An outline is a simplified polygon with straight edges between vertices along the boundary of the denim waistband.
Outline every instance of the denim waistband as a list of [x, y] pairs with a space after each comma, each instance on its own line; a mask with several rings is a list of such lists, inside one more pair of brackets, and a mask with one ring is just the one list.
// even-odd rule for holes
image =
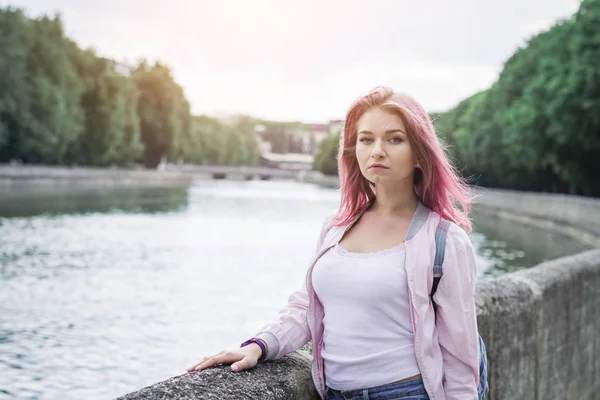
[[420, 377], [408, 381], [392, 383], [382, 385], [368, 388], [343, 391], [327, 388], [327, 392], [330, 392], [335, 395], [331, 398], [337, 399], [358, 400], [374, 400], [395, 399], [399, 399], [405, 396], [422, 396], [423, 399], [428, 399], [427, 394], [421, 378]]

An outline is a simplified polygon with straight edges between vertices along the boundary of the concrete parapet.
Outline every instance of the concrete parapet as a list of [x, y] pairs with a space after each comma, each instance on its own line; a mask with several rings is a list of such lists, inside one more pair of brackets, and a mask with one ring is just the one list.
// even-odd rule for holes
[[262, 363], [250, 370], [233, 373], [228, 366], [220, 366], [175, 377], [121, 397], [117, 400], [158, 400], [175, 399], [179, 400], [208, 399], [218, 400], [222, 399], [243, 400], [247, 399], [282, 400], [313, 400], [320, 399], [312, 381], [310, 367], [312, 357], [310, 353], [310, 345], [304, 348], [275, 361]]
[[544, 263], [532, 268], [483, 281], [478, 285], [477, 296], [479, 330], [488, 347], [489, 367], [490, 399], [595, 399], [600, 391], [600, 314], [596, 313], [600, 306], [600, 250], [596, 249]]

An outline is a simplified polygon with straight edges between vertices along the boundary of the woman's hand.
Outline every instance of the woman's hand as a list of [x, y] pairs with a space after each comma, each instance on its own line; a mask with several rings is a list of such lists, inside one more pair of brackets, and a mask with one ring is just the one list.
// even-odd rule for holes
[[252, 343], [246, 346], [232, 350], [222, 351], [216, 355], [205, 357], [198, 363], [187, 369], [187, 372], [191, 372], [197, 370], [201, 370], [221, 364], [232, 363], [231, 368], [232, 371], [240, 371], [253, 368], [257, 363], [262, 354], [262, 349], [256, 343]]

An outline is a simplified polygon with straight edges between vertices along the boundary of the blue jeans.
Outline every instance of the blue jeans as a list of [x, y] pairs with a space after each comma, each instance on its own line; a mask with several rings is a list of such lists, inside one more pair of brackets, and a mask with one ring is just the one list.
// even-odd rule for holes
[[325, 396], [325, 400], [430, 400], [427, 394], [421, 378], [399, 383], [393, 383], [364, 389], [360, 389], [348, 391], [339, 391], [327, 387]]

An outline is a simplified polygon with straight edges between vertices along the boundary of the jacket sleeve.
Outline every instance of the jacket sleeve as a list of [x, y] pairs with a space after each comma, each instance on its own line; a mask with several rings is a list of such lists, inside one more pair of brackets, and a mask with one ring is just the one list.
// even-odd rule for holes
[[[307, 319], [307, 313], [309, 302], [309, 298], [307, 293], [306, 278], [300, 288], [289, 296], [286, 305], [279, 311], [274, 319], [262, 327], [256, 337], [263, 340], [267, 346], [267, 353], [265, 361], [281, 358], [286, 354], [297, 350], [311, 340], [311, 337]], [[316, 252], [320, 250], [326, 235], [329, 230], [332, 218], [335, 213], [331, 212], [325, 219], [322, 225], [319, 237], [317, 241]]]
[[469, 238], [465, 231], [456, 225], [452, 223], [447, 236], [445, 256], [443, 266], [443, 274], [434, 298], [438, 307], [436, 323], [439, 343], [442, 351], [444, 372], [443, 385], [447, 400], [457, 399], [466, 400], [478, 398], [477, 387], [479, 376], [479, 345], [475, 299], [475, 293], [477, 274], [475, 254]]

